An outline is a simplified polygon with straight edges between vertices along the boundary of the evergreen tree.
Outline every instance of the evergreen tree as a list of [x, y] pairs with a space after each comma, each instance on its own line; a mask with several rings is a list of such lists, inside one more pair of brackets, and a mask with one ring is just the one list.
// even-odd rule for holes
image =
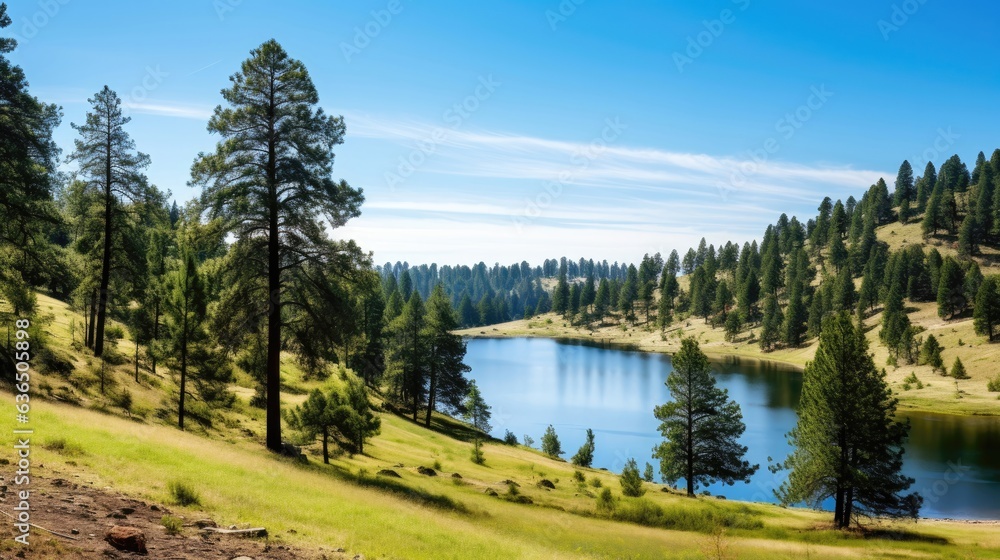
[[1000, 287], [998, 287], [998, 277], [992, 276], [985, 279], [981, 284], [975, 299], [974, 318], [974, 327], [977, 333], [987, 337], [991, 343], [996, 339], [996, 328], [1000, 323]]
[[620, 482], [622, 489], [622, 494], [627, 497], [641, 497], [645, 492], [643, 485], [643, 481], [640, 475], [637, 463], [634, 458], [629, 458], [623, 469], [620, 478]]
[[941, 354], [943, 349], [938, 342], [935, 336], [931, 333], [922, 345], [920, 355], [920, 363], [924, 365], [929, 365], [935, 370], [944, 371], [943, 359]]
[[882, 316], [882, 328], [879, 335], [881, 340], [894, 356], [898, 357], [906, 339], [906, 334], [910, 328], [910, 321], [904, 309], [902, 290], [898, 283], [893, 283], [889, 290]]
[[631, 322], [635, 323], [634, 304], [638, 296], [638, 269], [633, 265], [629, 265], [626, 278], [619, 293], [618, 308], [622, 312], [625, 319]]
[[787, 346], [796, 347], [800, 345], [806, 330], [806, 322], [808, 318], [808, 314], [803, 299], [803, 287], [801, 282], [797, 282], [790, 290], [788, 304], [785, 311], [783, 328], [782, 329], [782, 340]]
[[608, 312], [611, 300], [609, 282], [607, 279], [602, 279], [597, 290], [594, 301], [594, 315], [602, 321]]
[[453, 333], [459, 326], [449, 299], [445, 293], [442, 285], [438, 283], [427, 302], [426, 307], [425, 327], [421, 335], [426, 342], [428, 365], [428, 375], [427, 410], [425, 418], [425, 426], [430, 427], [432, 412], [440, 406], [451, 412], [462, 412], [463, 400], [468, 395], [468, 382], [464, 375], [472, 369], [463, 362], [466, 352], [466, 344], [462, 337]]
[[651, 464], [647, 462], [645, 466], [643, 477], [644, 482], [653, 483], [655, 478], [654, 469]]
[[768, 352], [774, 349], [781, 337], [781, 327], [783, 323], [783, 316], [775, 296], [770, 295], [766, 297], [763, 308], [763, 315], [759, 341], [759, 345], [764, 352]]
[[570, 310], [570, 303], [571, 291], [567, 277], [567, 272], [561, 268], [557, 284], [553, 293], [553, 312], [560, 314], [565, 316]]
[[726, 318], [733, 299], [732, 295], [729, 289], [727, 281], [723, 281], [719, 282], [715, 292], [715, 299], [712, 306], [712, 312], [720, 315], [724, 319]]
[[571, 459], [572, 464], [577, 466], [589, 468], [592, 466], [595, 448], [595, 437], [593, 431], [588, 428], [587, 430], [585, 443], [580, 447], [578, 451]]
[[742, 327], [739, 313], [730, 313], [726, 319], [724, 327], [725, 331], [725, 340], [729, 342], [735, 342]]
[[937, 174], [933, 162], [928, 161], [925, 167], [923, 175], [917, 183], [917, 209], [919, 213], [924, 211], [934, 188], [937, 182]]
[[806, 366], [796, 428], [789, 435], [789, 442], [795, 448], [784, 464], [791, 472], [777, 493], [783, 504], [806, 503], [817, 507], [829, 497], [835, 501], [834, 520], [838, 527], [846, 528], [859, 516], [917, 517], [922, 500], [917, 494], [903, 494], [914, 482], [901, 474], [903, 449], [909, 426], [894, 419], [897, 403], [885, 380], [885, 375], [875, 367], [863, 332], [845, 313], [825, 320], [815, 359]]
[[[488, 434], [492, 428], [490, 424], [491, 416], [491, 408], [483, 398], [474, 378], [468, 382], [468, 393], [464, 403], [464, 417], [475, 429], [472, 459], [477, 464], [483, 464], [485, 460], [482, 450], [482, 438], [480, 434]], [[525, 437], [525, 445], [530, 447], [529, 438]]]
[[207, 313], [207, 298], [203, 280], [198, 271], [194, 255], [190, 250], [185, 250], [179, 267], [171, 276], [169, 283], [171, 291], [167, 300], [166, 310], [171, 334], [170, 347], [177, 359], [177, 369], [179, 377], [178, 427], [184, 431], [185, 409], [185, 399], [187, 395], [188, 363], [190, 356], [190, 347], [198, 343], [203, 343], [206, 335], [203, 328]]
[[668, 374], [666, 382], [673, 400], [654, 409], [654, 415], [661, 422], [659, 429], [665, 440], [654, 448], [653, 457], [660, 459], [660, 470], [664, 480], [672, 484], [683, 478], [686, 482], [688, 496], [694, 496], [696, 486], [720, 482], [731, 485], [737, 482], [749, 482], [750, 478], [758, 469], [758, 465], [751, 466], [744, 458], [747, 448], [738, 442], [745, 429], [740, 406], [729, 398], [727, 390], [717, 388], [708, 360], [695, 339], [687, 338], [682, 341], [681, 350], [672, 357], [672, 371]]
[[334, 427], [334, 421], [331, 407], [326, 396], [318, 389], [314, 389], [303, 403], [288, 412], [287, 416], [290, 427], [301, 432], [309, 438], [314, 439], [317, 435], [321, 436], [323, 458], [324, 464], [329, 464], [329, 454], [328, 443]]
[[895, 183], [894, 202], [895, 206], [900, 206], [905, 202], [909, 203], [914, 201], [916, 197], [912, 165], [905, 159], [899, 169]]
[[848, 270], [842, 270], [836, 277], [836, 281], [833, 301], [832, 306], [835, 311], [849, 311], [853, 310], [856, 303], [856, 295], [853, 278]]
[[386, 358], [386, 366], [391, 382], [393, 395], [398, 402], [412, 404], [412, 420], [416, 423], [420, 403], [425, 396], [427, 375], [429, 366], [427, 340], [423, 333], [426, 327], [426, 310], [419, 292], [414, 292], [404, 307], [402, 313], [389, 325]]
[[941, 318], [950, 320], [965, 310], [967, 303], [964, 294], [964, 274], [959, 264], [950, 257], [946, 257], [943, 262], [939, 276], [937, 298], [938, 314]]
[[554, 458], [557, 458], [564, 453], [561, 448], [561, 444], [555, 431], [553, 426], [550, 424], [545, 431], [541, 440], [541, 450], [547, 455]]
[[960, 358], [956, 357], [955, 361], [950, 372], [951, 377], [961, 380], [964, 379], [968, 379], [969, 377], [963, 364]]
[[113, 268], [119, 266], [124, 255], [114, 249], [116, 230], [127, 203], [140, 203], [149, 197], [147, 180], [142, 171], [150, 164], [149, 156], [135, 150], [135, 143], [124, 129], [131, 119], [122, 114], [120, 97], [106, 86], [89, 101], [91, 108], [83, 125], [71, 124], [81, 137], [74, 141], [75, 150], [69, 159], [79, 164], [79, 173], [90, 190], [96, 192], [101, 202], [101, 218], [103, 225], [101, 240], [102, 251], [97, 299], [97, 312], [94, 342], [94, 354], [99, 358], [103, 353], [107, 316], [109, 305], [109, 289]]
[[[231, 78], [232, 85], [221, 93], [228, 106], [217, 106], [207, 128], [222, 137], [213, 154], [200, 154], [192, 168], [192, 183], [204, 187], [203, 202], [210, 216], [220, 218], [236, 239], [231, 252], [236, 271], [225, 299], [228, 308], [251, 307], [248, 312], [231, 314], [231, 340], [245, 340], [247, 330], [256, 330], [262, 321], [267, 323], [266, 391], [267, 399], [266, 440], [268, 449], [281, 451], [280, 372], [283, 340], [284, 306], [285, 302], [301, 303], [306, 290], [295, 286], [307, 286], [321, 269], [336, 269], [333, 277], [344, 277], [351, 270], [369, 266], [365, 256], [353, 242], [332, 239], [328, 232], [360, 214], [362, 192], [332, 179], [333, 147], [341, 143], [346, 129], [342, 118], [327, 115], [318, 106], [319, 97], [304, 64], [291, 58], [277, 42], [271, 39], [258, 47]], [[336, 338], [338, 332], [303, 327], [321, 317], [298, 314], [299, 332]]]
[[591, 273], [587, 278], [582, 289], [580, 303], [581, 307], [585, 314], [589, 314], [590, 308], [594, 303], [596, 298], [596, 286], [594, 277]]
[[922, 231], [924, 235], [937, 235], [938, 231], [945, 225], [943, 204], [942, 200], [943, 194], [934, 192], [928, 200], [922, 225]]

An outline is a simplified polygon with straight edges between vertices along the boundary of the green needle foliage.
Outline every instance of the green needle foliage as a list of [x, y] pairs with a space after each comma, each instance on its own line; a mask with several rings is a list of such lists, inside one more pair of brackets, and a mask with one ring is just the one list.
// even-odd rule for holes
[[640, 476], [636, 460], [634, 458], [630, 458], [623, 469], [620, 477], [620, 481], [623, 495], [629, 497], [641, 497], [645, 492], [643, 485], [643, 480]]
[[827, 498], [835, 499], [834, 520], [838, 527], [845, 528], [863, 516], [916, 517], [922, 500], [917, 494], [903, 494], [914, 481], [901, 474], [903, 446], [910, 425], [894, 420], [897, 403], [885, 380], [884, 373], [876, 369], [863, 331], [859, 329], [849, 315], [843, 313], [827, 318], [824, 322], [816, 357], [805, 369], [797, 426], [788, 436], [794, 451], [780, 467], [790, 469], [789, 478], [775, 494], [784, 504], [805, 503], [817, 508]]
[[593, 462], [595, 447], [595, 437], [592, 429], [587, 428], [587, 430], [585, 443], [580, 447], [578, 451], [571, 459], [572, 464], [583, 467], [591, 467]]
[[339, 299], [335, 279], [366, 264], [367, 259], [353, 242], [332, 240], [327, 232], [359, 215], [363, 192], [331, 177], [335, 146], [342, 143], [346, 127], [342, 118], [325, 114], [319, 106], [319, 96], [303, 63], [290, 57], [276, 41], [269, 40], [253, 51], [230, 80], [232, 85], [221, 92], [226, 105], [217, 106], [207, 128], [222, 137], [213, 153], [199, 155], [192, 168], [192, 184], [204, 186], [202, 201], [210, 217], [221, 219], [236, 239], [231, 252], [231, 277], [226, 284], [231, 287], [223, 297], [224, 304], [233, 310], [223, 331], [231, 346], [240, 346], [266, 322], [266, 440], [268, 449], [281, 450], [280, 356], [284, 343], [282, 326], [295, 325], [290, 331], [298, 340], [297, 348], [327, 348], [337, 341], [336, 316], [329, 313]]
[[758, 469], [758, 465], [750, 465], [744, 458], [748, 447], [739, 444], [739, 439], [745, 430], [740, 407], [735, 401], [729, 399], [727, 390], [717, 388], [707, 357], [692, 337], [682, 340], [681, 350], [673, 356], [673, 369], [665, 381], [673, 400], [654, 409], [654, 416], [661, 421], [659, 429], [666, 441], [654, 448], [654, 456], [660, 460], [660, 470], [664, 480], [672, 484], [683, 478], [686, 482], [688, 495], [693, 497], [697, 486], [720, 482], [731, 485], [738, 481], [747, 482]]
[[551, 457], [556, 458], [563, 454], [564, 454], [559, 439], [553, 426], [549, 424], [541, 439], [541, 450], [547, 455]]

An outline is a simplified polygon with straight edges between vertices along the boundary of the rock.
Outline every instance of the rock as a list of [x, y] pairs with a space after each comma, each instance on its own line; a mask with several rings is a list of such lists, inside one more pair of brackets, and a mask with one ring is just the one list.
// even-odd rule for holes
[[417, 470], [419, 474], [432, 477], [438, 475], [434, 469], [422, 466], [418, 466]]
[[72, 535], [79, 535], [80, 533], [80, 531], [76, 529], [72, 529], [71, 532]]
[[135, 527], [113, 526], [105, 535], [104, 540], [109, 544], [118, 550], [143, 554], [147, 553], [145, 536], [143, 532]]
[[396, 471], [388, 469], [385, 469], [378, 471], [377, 475], [386, 477], [391, 478], [402, 478]]
[[136, 509], [129, 507], [125, 507], [121, 508], [120, 512], [125, 515], [130, 515], [134, 513]]
[[201, 530], [207, 533], [226, 535], [242, 538], [265, 538], [269, 535], [266, 528], [233, 529], [222, 529], [211, 527], [207, 527]]
[[542, 479], [542, 480], [538, 482], [538, 486], [541, 488], [551, 489], [555, 489], [555, 484], [549, 480], [547, 479]]
[[394, 465], [394, 468], [405, 468], [403, 464], [402, 463], [398, 463]]
[[346, 552], [344, 548], [340, 547], [338, 548], [337, 548], [332, 552], [338, 553], [342, 553]]
[[463, 478], [460, 474], [456, 472], [451, 475], [451, 478], [457, 479], [461, 479]]
[[150, 506], [150, 510], [156, 512], [160, 511], [160, 509], [156, 504]]
[[210, 527], [214, 528], [218, 527], [217, 523], [213, 520], [209, 519], [201, 519], [203, 520], [198, 520], [193, 523], [193, 527], [194, 526], [200, 529], [208, 528]]
[[232, 559], [233, 560], [253, 560], [252, 558], [245, 556], [240, 556]]
[[491, 488], [487, 488], [485, 491], [486, 494], [493, 497], [497, 497], [499, 495], [495, 489]]
[[520, 487], [520, 484], [512, 480], [509, 479], [501, 481], [501, 484], [504, 484], [509, 486]]
[[128, 517], [124, 514], [119, 512], [114, 512], [109, 514], [105, 517], [111, 518], [118, 519], [125, 519]]

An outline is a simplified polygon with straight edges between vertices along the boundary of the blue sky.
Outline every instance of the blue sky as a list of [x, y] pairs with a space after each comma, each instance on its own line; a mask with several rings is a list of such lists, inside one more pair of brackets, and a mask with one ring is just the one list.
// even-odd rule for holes
[[506, 263], [562, 256], [634, 261], [647, 252], [684, 250], [704, 236], [713, 244], [755, 238], [782, 212], [808, 218], [822, 197], [858, 196], [882, 175], [890, 185], [901, 160], [908, 157], [919, 172], [929, 156], [937, 164], [956, 152], [971, 165], [976, 153], [998, 147], [1000, 36], [994, 29], [1000, 6], [985, 2], [946, 3], [940, 0], [809, 2], [746, 0], [611, 2], [604, 0], [511, 1], [496, 3], [390, 1], [312, 2], [243, 0], [149, 1], [26, 0], [7, 4], [21, 45], [11, 58], [25, 69], [35, 95], [64, 107], [65, 120], [56, 137], [67, 152], [74, 136], [69, 122], [82, 122], [89, 98], [106, 83], [125, 99], [133, 120], [129, 128], [140, 150], [151, 154], [150, 179], [182, 202], [198, 195], [186, 183], [194, 156], [215, 146], [204, 126], [230, 76], [253, 47], [272, 37], [309, 68], [326, 111], [345, 115], [349, 134], [337, 151], [335, 175], [366, 191], [362, 216], [334, 234], [357, 239], [379, 262]]

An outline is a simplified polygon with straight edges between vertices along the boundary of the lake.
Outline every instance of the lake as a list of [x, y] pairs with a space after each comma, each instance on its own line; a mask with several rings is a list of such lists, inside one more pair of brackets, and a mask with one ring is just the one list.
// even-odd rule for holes
[[[546, 426], [554, 425], [568, 460], [584, 442], [587, 427], [594, 430], [596, 438], [594, 467], [619, 472], [629, 458], [637, 459], [641, 472], [646, 462], [653, 464], [659, 482], [659, 465], [652, 457], [652, 448], [661, 441], [652, 407], [670, 400], [664, 380], [671, 369], [670, 356], [547, 339], [469, 339], [466, 361], [484, 396], [493, 409], [493, 435], [500, 438], [508, 429], [521, 438], [528, 433], [538, 446]], [[912, 426], [904, 460], [904, 472], [917, 481], [912, 488], [925, 497], [921, 516], [935, 518], [1000, 519], [1000, 417], [962, 417], [924, 413], [905, 413]], [[716, 380], [741, 406], [747, 428], [742, 440], [749, 449], [747, 458], [761, 467], [750, 484], [720, 485], [698, 488], [730, 499], [774, 502], [773, 490], [785, 479], [784, 473], [772, 474], [767, 470], [768, 458], [782, 462], [790, 450], [784, 435], [794, 427], [802, 380], [801, 372], [793, 367], [771, 362], [728, 358], [712, 362]]]

